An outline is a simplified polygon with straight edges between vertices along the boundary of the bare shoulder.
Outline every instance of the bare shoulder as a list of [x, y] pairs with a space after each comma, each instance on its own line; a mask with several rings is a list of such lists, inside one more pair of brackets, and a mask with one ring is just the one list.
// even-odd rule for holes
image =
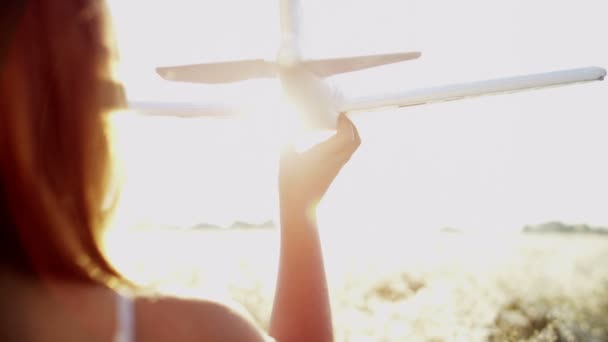
[[150, 297], [148, 298], [138, 298], [136, 302], [137, 322], [137, 341], [144, 341], [249, 341], [272, 341], [253, 321], [248, 315], [237, 307], [222, 303], [209, 300], [187, 299], [171, 297]]

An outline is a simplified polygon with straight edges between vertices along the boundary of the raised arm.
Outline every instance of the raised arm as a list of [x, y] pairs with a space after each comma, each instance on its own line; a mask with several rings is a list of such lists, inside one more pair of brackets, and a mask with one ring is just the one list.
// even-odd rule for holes
[[302, 153], [289, 149], [284, 152], [281, 158], [279, 177], [280, 212], [281, 218], [281, 241], [278, 279], [270, 327], [270, 335], [283, 342], [306, 341], [333, 341], [333, 335], [331, 313], [319, 235], [316, 224], [315, 207], [341, 169], [360, 145], [360, 138], [355, 126], [343, 113], [338, 120], [337, 133], [327, 140]]
[[[279, 175], [279, 187], [281, 211], [281, 246], [278, 278], [269, 334], [280, 342], [324, 342], [333, 340], [331, 313], [319, 236], [316, 224], [315, 207], [341, 169], [360, 145], [360, 139], [356, 128], [346, 116], [340, 115], [335, 135], [305, 152], [299, 154], [292, 149], [283, 152]], [[258, 327], [247, 313], [237, 306], [213, 301], [155, 297], [151, 300], [140, 298], [137, 304], [138, 340], [202, 341], [269, 341], [268, 336]]]

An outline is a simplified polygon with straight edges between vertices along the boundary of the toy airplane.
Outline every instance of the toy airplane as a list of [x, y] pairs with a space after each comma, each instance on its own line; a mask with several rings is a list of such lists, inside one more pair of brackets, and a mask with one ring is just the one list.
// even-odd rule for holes
[[[479, 81], [470, 83], [454, 84], [360, 98], [346, 98], [337, 90], [324, 81], [324, 77], [420, 58], [420, 52], [409, 52], [328, 59], [305, 59], [301, 56], [298, 44], [298, 0], [280, 0], [281, 41], [279, 50], [275, 61], [261, 59], [162, 67], [157, 68], [158, 74], [166, 80], [184, 82], [213, 84], [234, 82], [259, 78], [278, 78], [286, 96], [295, 106], [308, 127], [319, 129], [334, 129], [339, 112], [368, 111], [389, 108], [409, 106], [493, 94], [505, 93], [600, 80], [604, 79], [606, 71], [599, 67], [590, 67]], [[233, 104], [204, 104], [140, 103], [134, 102], [129, 105], [141, 114], [194, 117], [203, 116], [236, 116], [237, 110]]]

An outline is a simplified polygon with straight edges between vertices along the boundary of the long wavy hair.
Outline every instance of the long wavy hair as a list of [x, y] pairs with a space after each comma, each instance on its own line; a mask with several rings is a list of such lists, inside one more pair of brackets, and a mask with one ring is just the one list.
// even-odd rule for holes
[[97, 283], [121, 278], [104, 256], [99, 243], [102, 230], [112, 206], [105, 203], [110, 176], [110, 147], [106, 128], [107, 114], [111, 109], [123, 106], [125, 102], [123, 91], [113, 81], [112, 65], [117, 59], [110, 33], [106, 6], [102, 0], [27, 0], [20, 11], [12, 11], [14, 26], [10, 35], [4, 34], [6, 48], [0, 68], [0, 267], [4, 270], [34, 277], [49, 276], [75, 281]]

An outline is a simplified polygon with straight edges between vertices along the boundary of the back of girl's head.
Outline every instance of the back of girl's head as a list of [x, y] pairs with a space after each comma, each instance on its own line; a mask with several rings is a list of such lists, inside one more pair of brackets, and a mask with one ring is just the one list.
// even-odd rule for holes
[[[112, 64], [115, 58], [107, 30], [105, 4], [99, 0], [22, 0], [25, 4], [22, 11], [13, 11], [18, 17], [7, 39], [0, 74], [0, 268], [32, 276], [43, 275], [90, 282], [117, 275], [102, 254], [98, 242], [106, 217], [103, 207], [108, 177], [109, 147], [105, 129], [105, 111], [123, 103], [122, 93], [112, 86]], [[10, 19], [1, 18], [6, 24]]]

